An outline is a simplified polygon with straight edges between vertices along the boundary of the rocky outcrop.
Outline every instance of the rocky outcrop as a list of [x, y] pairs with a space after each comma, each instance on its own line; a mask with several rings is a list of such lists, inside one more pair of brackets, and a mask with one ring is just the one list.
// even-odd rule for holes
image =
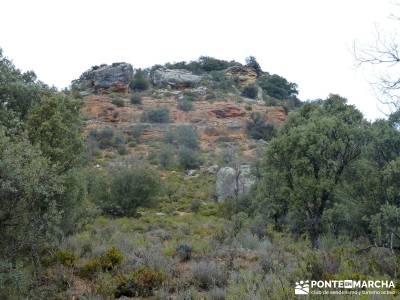
[[285, 121], [287, 117], [287, 113], [284, 107], [278, 106], [274, 106], [276, 107], [268, 107], [265, 112], [265, 118], [267, 122], [268, 123], [273, 125], [278, 126], [282, 125]]
[[218, 118], [231, 118], [243, 116], [247, 113], [237, 106], [229, 105], [224, 106], [224, 107], [210, 111]]
[[174, 88], [184, 88], [193, 86], [201, 81], [202, 77], [194, 74], [186, 70], [178, 69], [168, 69], [164, 67], [160, 67], [153, 71], [151, 75], [151, 80], [154, 85], [159, 87], [164, 86], [170, 86]]
[[247, 194], [250, 190], [255, 181], [254, 177], [251, 174], [250, 166], [243, 163], [239, 168], [235, 169], [231, 167], [223, 167], [219, 170], [217, 174], [216, 187], [216, 195], [219, 202], [224, 200], [228, 197], [233, 197], [235, 196]]
[[93, 92], [98, 92], [106, 90], [109, 90], [117, 92], [128, 92], [128, 83], [132, 80], [133, 74], [133, 69], [131, 65], [127, 63], [114, 63], [111, 65], [107, 65], [95, 66], [85, 72], [76, 80], [72, 81], [72, 87], [76, 88], [79, 90], [89, 90]]
[[253, 84], [256, 82], [257, 78], [257, 73], [253, 68], [245, 66], [233, 66], [225, 70], [225, 75], [232, 77], [238, 78], [240, 84], [242, 85], [246, 85]]

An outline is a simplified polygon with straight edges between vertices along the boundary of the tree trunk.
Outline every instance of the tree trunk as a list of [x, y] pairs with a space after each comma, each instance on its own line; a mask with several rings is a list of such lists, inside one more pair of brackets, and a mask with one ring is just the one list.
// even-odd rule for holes
[[321, 222], [320, 218], [314, 218], [314, 219], [310, 221], [308, 232], [311, 243], [313, 249], [318, 248], [318, 239], [321, 232]]

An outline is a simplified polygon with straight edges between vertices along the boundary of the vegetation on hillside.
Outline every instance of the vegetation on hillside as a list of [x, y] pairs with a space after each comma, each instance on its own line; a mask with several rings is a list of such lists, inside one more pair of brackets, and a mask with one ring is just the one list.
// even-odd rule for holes
[[[116, 126], [83, 128], [80, 113], [81, 101], [72, 90], [58, 91], [38, 81], [33, 72], [22, 73], [0, 53], [0, 299], [68, 299], [75, 296], [84, 299], [110, 299], [124, 297], [150, 297], [160, 299], [294, 299], [294, 282], [301, 280], [377, 279], [400, 280], [400, 152], [399, 111], [385, 119], [368, 122], [358, 110], [339, 95], [330, 95], [327, 100], [309, 101], [298, 107], [297, 86], [282, 77], [264, 72], [252, 56], [245, 63], [256, 71], [258, 78], [253, 86], [241, 87], [237, 80], [225, 75], [223, 69], [241, 64], [207, 57], [188, 63], [167, 64], [168, 68], [183, 68], [204, 76], [209, 92], [233, 93], [256, 99], [259, 86], [263, 91], [265, 100], [281, 104], [293, 103], [288, 118], [281, 128], [274, 128], [255, 111], [246, 125], [249, 141], [257, 154], [252, 162], [244, 153], [251, 148], [220, 134], [215, 141], [224, 151], [204, 150], [196, 127], [186, 124], [169, 127], [159, 140], [144, 140], [147, 126], [168, 126], [171, 119], [169, 108], [161, 106], [142, 112], [145, 124], [137, 123], [123, 131]], [[251, 163], [255, 183], [248, 194], [236, 193], [221, 202], [216, 201], [215, 186], [216, 176], [213, 166], [229, 166], [237, 171], [242, 163]], [[141, 108], [143, 95], [151, 93], [146, 71], [137, 72], [129, 86], [134, 96], [125, 104]], [[197, 96], [189, 89], [179, 104], [182, 111], [191, 111]], [[138, 149], [134, 154], [126, 149]]]

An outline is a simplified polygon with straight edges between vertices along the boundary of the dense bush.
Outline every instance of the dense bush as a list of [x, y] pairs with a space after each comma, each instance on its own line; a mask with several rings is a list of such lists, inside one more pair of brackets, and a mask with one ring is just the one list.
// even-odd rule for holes
[[182, 125], [178, 126], [173, 130], [168, 131], [165, 135], [165, 142], [174, 146], [176, 150], [177, 154], [177, 158], [179, 165], [186, 169], [194, 168], [198, 167], [201, 163], [199, 152], [198, 153], [199, 147], [198, 136], [196, 130], [191, 126]]
[[213, 262], [209, 262], [201, 261], [201, 262], [193, 264], [191, 269], [194, 281], [198, 287], [205, 289], [210, 289], [215, 286], [222, 287], [226, 285], [228, 277], [226, 271]]
[[134, 125], [130, 127], [128, 134], [134, 141], [139, 142], [141, 137], [143, 133], [146, 128], [146, 126], [141, 124], [137, 124], [139, 125]]
[[[224, 72], [220, 71], [212, 71], [214, 72], [210, 72], [209, 77], [210, 75], [210, 83], [209, 83], [212, 89], [217, 90], [221, 90], [224, 92], [229, 92], [234, 91], [235, 81], [230, 77], [226, 76]], [[212, 99], [216, 98], [214, 94], [211, 99]]]
[[174, 148], [170, 145], [166, 145], [159, 150], [158, 161], [161, 166], [165, 169], [168, 169], [174, 166], [175, 164], [175, 152]]
[[250, 56], [246, 58], [246, 66], [249, 67], [253, 68], [256, 71], [257, 75], [257, 76], [261, 76], [263, 73], [261, 66], [259, 64], [254, 56]]
[[107, 127], [99, 130], [95, 129], [91, 130], [87, 138], [87, 142], [89, 142], [93, 141], [97, 143], [100, 149], [105, 149], [109, 148], [114, 147], [118, 148], [126, 143], [124, 136], [119, 132], [115, 130], [111, 127]]
[[200, 96], [199, 93], [195, 92], [191, 90], [186, 90], [185, 92], [184, 90], [182, 97], [183, 95], [183, 99], [185, 99], [189, 101], [195, 102], [195, 101], [199, 100]]
[[256, 99], [257, 97], [258, 91], [257, 86], [253, 85], [248, 85], [244, 87], [242, 91], [242, 96], [247, 97], [252, 99]]
[[165, 107], [160, 107], [158, 108], [154, 108], [148, 111], [143, 113], [142, 118], [143, 121], [158, 123], [166, 123], [170, 122], [169, 109]]
[[148, 207], [152, 205], [160, 191], [161, 185], [158, 175], [150, 170], [140, 168], [136, 169], [132, 168], [122, 168], [108, 175], [112, 178], [109, 180], [102, 176], [98, 176], [91, 191], [91, 195], [103, 211], [104, 213], [119, 216], [134, 216], [138, 207]]
[[116, 266], [120, 265], [124, 257], [120, 250], [114, 247], [112, 247], [101, 255], [91, 259], [86, 262], [81, 268], [79, 272], [80, 276], [86, 278], [92, 278], [97, 273], [101, 271], [109, 271], [113, 270]]
[[155, 291], [160, 287], [164, 280], [165, 276], [163, 273], [152, 270], [148, 268], [142, 267], [134, 272], [129, 276], [121, 276], [120, 283], [117, 288], [115, 292], [115, 297], [120, 298], [121, 296], [132, 297], [148, 297], [153, 296]]
[[226, 290], [224, 288], [220, 288], [217, 287], [213, 288], [208, 292], [208, 299], [213, 300], [225, 300], [226, 298]]
[[80, 128], [81, 122], [79, 114], [81, 103], [75, 100], [60, 94], [54, 94], [47, 97], [43, 97], [40, 104], [35, 106], [28, 114], [25, 128], [26, 128], [30, 142], [38, 146], [45, 157], [49, 159], [51, 163], [57, 165], [60, 170], [65, 171], [81, 163], [82, 155], [84, 149], [84, 145], [80, 133]]
[[17, 118], [24, 120], [31, 109], [41, 101], [41, 95], [45, 92], [46, 86], [38, 81], [34, 72], [30, 71], [23, 73], [13, 65], [12, 61], [3, 56], [2, 50], [0, 47], [0, 72], [1, 76], [0, 87], [0, 103], [2, 108], [7, 106], [9, 113], [13, 112]]
[[140, 95], [136, 94], [133, 94], [130, 99], [130, 103], [135, 105], [142, 104], [142, 97], [141, 99]]
[[190, 205], [190, 208], [191, 212], [196, 213], [198, 212], [201, 206], [201, 201], [195, 199], [195, 200], [192, 201]]
[[146, 74], [143, 70], [139, 69], [135, 71], [135, 73], [132, 80], [129, 84], [130, 89], [135, 92], [139, 92], [147, 90], [149, 87], [149, 82], [147, 78]]
[[197, 61], [192, 61], [188, 63], [183, 61], [176, 63], [168, 63], [164, 66], [171, 69], [185, 69], [197, 74], [201, 74], [205, 72], [220, 71], [228, 68], [229, 67], [237, 65], [242, 65], [235, 61], [227, 61], [214, 58], [205, 56], [201, 56]]
[[[277, 137], [271, 141], [267, 151], [265, 166], [263, 177], [263, 187], [260, 186], [260, 192], [266, 195], [264, 205], [271, 205], [275, 207], [275, 216], [270, 216], [276, 220], [286, 214], [291, 221], [290, 227], [294, 230], [307, 233], [314, 247], [317, 246], [318, 239], [323, 230], [323, 216], [332, 208], [341, 206], [339, 201], [341, 193], [345, 191], [340, 186], [346, 172], [350, 170], [360, 157], [368, 135], [361, 113], [353, 107], [346, 104], [346, 100], [338, 96], [332, 95], [326, 101], [322, 102], [311, 103], [303, 107], [287, 121]], [[278, 188], [264, 188], [275, 186], [274, 181], [279, 180]], [[364, 219], [358, 217], [353, 220]]]
[[128, 154], [128, 150], [126, 146], [127, 145], [121, 145], [117, 147], [117, 151], [119, 155], [126, 155]]
[[268, 141], [273, 138], [276, 134], [276, 131], [273, 125], [269, 124], [267, 124], [263, 117], [260, 113], [256, 112], [251, 114], [251, 118], [247, 123], [247, 125], [246, 125], [249, 136], [254, 139], [262, 139]]
[[[0, 206], [0, 233], [2, 237], [0, 244], [0, 253], [3, 258], [12, 257], [28, 245], [32, 247], [38, 247], [42, 244], [44, 236], [49, 235], [55, 238], [51, 233], [51, 228], [58, 228], [60, 212], [57, 211], [57, 206], [62, 204], [62, 198], [63, 183], [62, 178], [57, 175], [56, 169], [50, 165], [48, 159], [42, 156], [40, 150], [33, 146], [25, 139], [14, 141], [5, 136], [4, 128], [0, 127], [0, 171], [2, 175], [0, 181], [0, 193], [1, 197]], [[9, 224], [15, 224], [12, 226], [6, 226]]]
[[197, 152], [192, 149], [188, 148], [189, 147], [182, 146], [178, 151], [178, 161], [181, 166], [186, 169], [193, 169], [199, 167], [201, 164], [201, 160]]
[[176, 249], [176, 254], [181, 262], [190, 260], [191, 259], [192, 251], [192, 247], [186, 244], [180, 244]]
[[[82, 164], [84, 146], [80, 133], [81, 122], [79, 112], [82, 103], [72, 98], [70, 93], [59, 92], [54, 88], [50, 88], [37, 80], [33, 72], [21, 73], [8, 59], [4, 58], [0, 48], [0, 212], [0, 299], [14, 299], [33, 298], [42, 276], [41, 256], [46, 248], [57, 244], [61, 237], [75, 231], [80, 222], [80, 211], [83, 211], [84, 189], [81, 178], [77, 175]], [[59, 268], [65, 268], [60, 263]], [[47, 297], [36, 297], [38, 299]]]
[[71, 251], [65, 250], [59, 250], [55, 253], [55, 257], [59, 263], [66, 267], [74, 267], [76, 262], [76, 256]]
[[116, 97], [115, 97], [111, 99], [112, 104], [113, 104], [118, 107], [123, 107], [125, 106], [125, 102], [122, 98]]
[[165, 142], [176, 145], [177, 147], [180, 146], [185, 146], [194, 150], [198, 149], [199, 145], [198, 140], [198, 136], [196, 131], [195, 128], [189, 125], [182, 125], [178, 126], [174, 129], [169, 130], [165, 135]]
[[288, 99], [297, 95], [298, 93], [297, 84], [289, 82], [284, 78], [275, 74], [271, 75], [267, 74], [261, 76], [257, 81], [258, 85], [262, 88], [265, 93], [270, 96], [279, 99]]
[[194, 127], [186, 125], [180, 125], [182, 126], [177, 126], [175, 132], [174, 131], [176, 144], [179, 146], [184, 146], [194, 150], [196, 150], [199, 148], [198, 135]]
[[184, 99], [178, 101], [177, 105], [178, 109], [187, 112], [193, 110], [194, 106], [192, 102], [184, 98]]

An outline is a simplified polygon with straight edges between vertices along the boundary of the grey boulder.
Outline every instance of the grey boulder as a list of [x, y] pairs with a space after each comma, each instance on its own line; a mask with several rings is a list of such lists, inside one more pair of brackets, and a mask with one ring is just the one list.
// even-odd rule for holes
[[92, 90], [97, 91], [101, 89], [108, 89], [114, 87], [123, 86], [127, 86], [133, 77], [133, 69], [131, 64], [121, 62], [123, 63], [114, 63], [110, 65], [105, 65], [95, 66], [90, 69], [86, 71], [76, 80], [72, 81], [72, 86], [80, 90]]
[[189, 71], [181, 69], [168, 69], [164, 67], [160, 67], [153, 71], [151, 75], [151, 79], [153, 84], [158, 87], [163, 86], [168, 86], [180, 88], [181, 87], [190, 87], [200, 82], [202, 77], [194, 74]]

